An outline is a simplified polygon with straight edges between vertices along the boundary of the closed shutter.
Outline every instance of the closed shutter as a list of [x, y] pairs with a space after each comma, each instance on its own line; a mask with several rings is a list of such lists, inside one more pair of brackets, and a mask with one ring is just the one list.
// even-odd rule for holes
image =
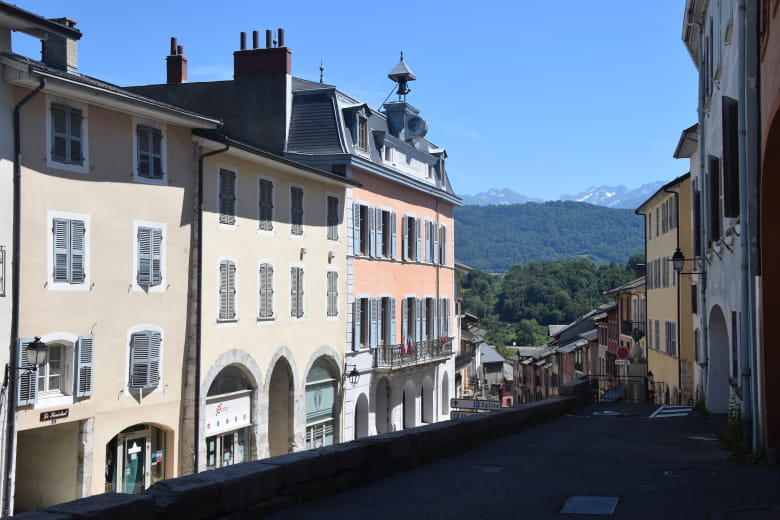
[[431, 225], [432, 223], [427, 217], [424, 222], [425, 224], [425, 250], [424, 261], [428, 263], [433, 261], [431, 253], [432, 241]]
[[414, 232], [416, 241], [415, 258], [416, 261], [419, 262], [421, 261], [421, 222], [420, 218], [415, 218], [414, 223]]
[[70, 141], [68, 149], [69, 153], [68, 161], [72, 164], [83, 165], [82, 132], [82, 125], [83, 119], [81, 110], [74, 109], [70, 109], [69, 114], [69, 135]]
[[132, 334], [131, 339], [131, 351], [130, 388], [149, 388], [156, 387], [159, 382], [159, 376], [161, 345], [161, 333], [154, 331], [145, 331]]
[[303, 268], [291, 267], [291, 291], [290, 295], [291, 301], [291, 317], [300, 318], [303, 316]]
[[220, 304], [219, 315], [220, 319], [229, 320], [235, 318], [235, 296], [236, 292], [235, 279], [235, 274], [236, 268], [234, 263], [230, 261], [223, 261], [220, 265]]
[[[384, 240], [388, 237], [384, 237], [383, 230], [384, 216], [386, 212], [376, 208], [376, 257], [385, 257], [386, 255], [386, 250], [384, 247]], [[388, 250], [387, 255], [389, 257], [389, 252]]]
[[353, 346], [353, 351], [358, 351], [360, 348], [360, 341], [361, 319], [361, 300], [357, 297], [353, 302], [353, 314], [352, 312], [353, 320]]
[[224, 169], [220, 169], [220, 185], [219, 204], [220, 218], [219, 222], [223, 224], [233, 225], [235, 222], [235, 185], [236, 177], [234, 172]]
[[361, 230], [360, 221], [360, 205], [357, 203], [353, 203], [353, 255], [358, 256], [361, 254], [360, 247]]
[[390, 212], [390, 219], [391, 245], [391, 255], [392, 259], [396, 260], [398, 259], [397, 250], [397, 216], [395, 212]]
[[159, 179], [163, 178], [162, 159], [162, 132], [158, 129], [143, 125], [136, 126], [137, 140], [137, 150], [138, 176], [146, 178]]
[[260, 199], [259, 208], [260, 216], [259, 229], [265, 231], [273, 231], [273, 183], [267, 180], [261, 179], [259, 182]]
[[338, 273], [334, 271], [329, 271], [327, 274], [327, 316], [332, 317], [338, 315]]
[[76, 346], [75, 358], [76, 368], [76, 372], [74, 380], [74, 394], [78, 397], [86, 397], [92, 395], [93, 385], [93, 365], [94, 335], [85, 335], [79, 337]]
[[297, 317], [299, 318], [303, 317], [304, 313], [303, 304], [304, 286], [303, 277], [303, 268], [297, 268], [298, 280], [297, 303], [297, 308], [298, 312]]
[[373, 257], [378, 256], [377, 252], [376, 241], [377, 234], [376, 231], [376, 221], [375, 208], [367, 207], [367, 214], [368, 236], [368, 256]]
[[442, 225], [441, 228], [441, 232], [440, 247], [441, 251], [440, 258], [440, 262], [443, 266], [447, 264], [447, 230], [446, 226]]
[[327, 199], [328, 208], [327, 221], [328, 228], [327, 233], [327, 238], [334, 241], [338, 239], [338, 198], [330, 196]]
[[68, 163], [68, 133], [67, 108], [61, 105], [51, 104], [51, 111], [52, 141], [52, 148], [51, 152], [52, 160], [63, 163]]
[[260, 265], [259, 276], [259, 318], [269, 318], [273, 316], [273, 268], [269, 263], [264, 263]]
[[369, 341], [369, 348], [376, 348], [378, 344], [378, 302], [376, 298], [371, 298], [369, 301], [370, 324]]
[[162, 134], [160, 130], [156, 128], [151, 128], [152, 148], [152, 177], [156, 179], [161, 179], [164, 174], [162, 167]]
[[409, 244], [409, 218], [404, 215], [402, 223], [402, 260], [406, 261], [410, 259], [409, 252], [410, 247]]
[[440, 256], [439, 251], [439, 243], [440, 245], [439, 234], [440, 230], [434, 221], [432, 224], [432, 232], [434, 244], [433, 245], [433, 263], [438, 264]]
[[85, 225], [83, 221], [75, 220], [70, 220], [70, 282], [74, 284], [79, 283], [83, 283], [85, 279]]
[[[17, 378], [17, 406], [23, 406], [36, 403], [37, 398], [37, 383], [38, 367], [27, 362], [27, 346], [35, 340], [28, 338], [20, 338], [17, 343], [17, 350], [19, 365], [25, 371], [19, 371]], [[11, 370], [16, 370], [12, 367]]]
[[303, 234], [303, 190], [294, 186], [291, 190], [291, 220], [292, 224], [291, 229], [291, 233], [295, 235], [299, 235]]
[[396, 300], [393, 296], [389, 300], [390, 304], [389, 304], [390, 326], [390, 331], [389, 340], [390, 344], [397, 344], [396, 337]]
[[53, 282], [68, 282], [70, 278], [69, 273], [70, 242], [69, 238], [70, 230], [70, 221], [65, 219], [53, 219], [53, 255], [54, 259], [53, 264]]
[[161, 252], [162, 248], [162, 230], [157, 228], [152, 228], [138, 227], [138, 262], [137, 283], [142, 286], [156, 286], [161, 284], [162, 280], [161, 266], [162, 256]]

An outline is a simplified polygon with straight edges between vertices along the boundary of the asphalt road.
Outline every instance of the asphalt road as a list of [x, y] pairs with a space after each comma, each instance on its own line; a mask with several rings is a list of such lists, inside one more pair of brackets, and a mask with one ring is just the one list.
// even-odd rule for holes
[[[780, 467], [734, 462], [715, 439], [724, 418], [697, 414], [658, 413], [659, 405], [593, 404], [559, 420], [487, 443], [455, 456], [428, 464], [358, 488], [292, 507], [274, 514], [272, 519], [392, 519], [396, 520], [454, 518], [479, 519], [532, 519], [595, 518], [589, 515], [561, 513], [565, 506], [582, 506], [593, 511], [600, 505], [614, 508], [609, 517], [624, 519], [780, 519]], [[603, 497], [607, 499], [577, 498], [570, 502], [571, 497]]]

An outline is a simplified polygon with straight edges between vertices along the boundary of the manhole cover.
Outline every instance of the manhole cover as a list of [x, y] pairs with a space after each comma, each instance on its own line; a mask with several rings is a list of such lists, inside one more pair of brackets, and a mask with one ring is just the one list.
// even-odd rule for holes
[[619, 499], [615, 497], [583, 496], [572, 496], [567, 501], [561, 511], [561, 513], [572, 514], [597, 515], [612, 515]]
[[662, 475], [673, 478], [686, 479], [711, 478], [715, 477], [717, 473], [713, 471], [700, 469], [673, 469], [664, 471]]

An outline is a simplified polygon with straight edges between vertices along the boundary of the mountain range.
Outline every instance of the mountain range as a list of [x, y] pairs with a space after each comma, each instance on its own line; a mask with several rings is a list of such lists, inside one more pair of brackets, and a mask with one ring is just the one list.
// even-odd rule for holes
[[[615, 186], [593, 186], [583, 192], [574, 195], [568, 194], [561, 195], [558, 200], [584, 202], [600, 206], [623, 209], [635, 209], [644, 202], [666, 182], [656, 181], [641, 186], [635, 189], [630, 189], [623, 185]], [[542, 202], [542, 199], [534, 198], [519, 194], [508, 188], [494, 188], [475, 195], [462, 195], [464, 205], [492, 205], [523, 204], [529, 202]]]

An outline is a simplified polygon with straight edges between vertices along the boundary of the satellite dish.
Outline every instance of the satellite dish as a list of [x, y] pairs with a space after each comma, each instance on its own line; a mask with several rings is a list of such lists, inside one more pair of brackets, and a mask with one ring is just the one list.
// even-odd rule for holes
[[406, 132], [405, 132], [407, 139], [414, 141], [418, 140], [425, 136], [427, 132], [427, 121], [421, 117], [417, 116], [413, 116], [408, 119], [406, 125]]

